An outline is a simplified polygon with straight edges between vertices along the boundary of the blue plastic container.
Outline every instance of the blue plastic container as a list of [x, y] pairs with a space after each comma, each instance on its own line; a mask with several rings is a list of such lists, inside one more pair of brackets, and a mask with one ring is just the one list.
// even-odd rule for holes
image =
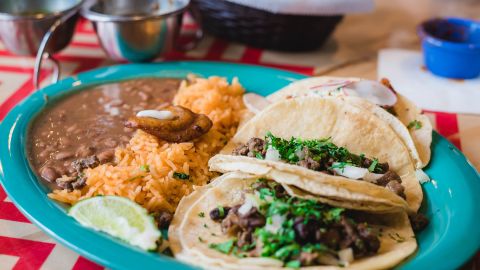
[[418, 33], [422, 40], [422, 46], [425, 64], [428, 70], [439, 76], [457, 79], [471, 79], [480, 76], [480, 22], [472, 20], [459, 18], [436, 18], [424, 22], [418, 28]]

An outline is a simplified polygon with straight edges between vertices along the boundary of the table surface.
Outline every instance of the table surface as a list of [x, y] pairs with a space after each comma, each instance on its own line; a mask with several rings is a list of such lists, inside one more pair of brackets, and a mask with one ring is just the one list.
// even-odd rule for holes
[[[405, 0], [385, 1], [377, 0], [375, 11], [369, 14], [348, 15], [338, 27], [333, 36], [321, 50], [305, 53], [283, 53], [257, 49], [207, 36], [196, 49], [186, 53], [174, 52], [163, 58], [167, 60], [207, 60], [226, 61], [257, 64], [282, 68], [310, 75], [354, 76], [372, 79], [377, 79], [377, 51], [383, 48], [402, 48], [419, 50], [420, 46], [415, 31], [416, 25], [424, 19], [435, 16], [456, 16], [477, 18], [480, 13], [480, 1], [472, 0]], [[102, 269], [104, 268], [80, 256], [54, 241], [29, 222], [15, 207], [0, 186], [0, 269]], [[15, 56], [6, 51], [0, 42], [0, 104], [0, 120], [4, 117], [9, 109], [33, 91], [32, 78], [34, 59]], [[471, 115], [436, 112], [427, 112], [436, 130], [462, 150], [478, 170], [480, 166], [480, 115]], [[101, 66], [115, 64], [105, 58], [91, 25], [85, 21], [80, 21], [72, 42], [57, 58], [61, 60], [63, 77]], [[469, 269], [478, 269], [480, 264], [480, 255], [463, 267]], [[42, 79], [43, 86], [48, 84], [50, 80], [48, 69]], [[188, 19], [184, 26], [187, 31], [196, 28]]]

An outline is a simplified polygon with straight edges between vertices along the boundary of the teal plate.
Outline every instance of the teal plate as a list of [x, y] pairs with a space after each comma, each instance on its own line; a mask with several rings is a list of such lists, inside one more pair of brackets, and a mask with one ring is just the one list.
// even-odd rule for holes
[[[31, 120], [45, 105], [44, 94], [54, 99], [64, 94], [82, 90], [93, 85], [140, 77], [170, 77], [183, 78], [190, 73], [206, 76], [216, 75], [226, 77], [230, 80], [237, 76], [247, 90], [263, 95], [267, 95], [295, 80], [305, 77], [302, 75], [280, 70], [257, 66], [226, 63], [202, 62], [168, 62], [155, 64], [113, 66], [90, 71], [68, 78], [34, 93], [14, 108], [0, 125], [0, 180], [9, 197], [26, 217], [52, 237], [82, 255], [109, 268], [118, 269], [190, 269], [193, 267], [181, 263], [172, 258], [154, 253], [141, 251], [109, 236], [83, 227], [67, 215], [64, 207], [47, 197], [47, 188], [38, 182], [28, 163], [26, 153], [27, 128]], [[417, 252], [398, 268], [403, 269], [453, 269], [462, 265], [478, 250], [480, 243], [480, 206], [475, 197], [480, 195], [480, 176], [460, 151], [438, 134], [434, 132], [432, 148], [432, 160], [426, 171], [433, 181], [423, 185], [425, 197], [421, 211], [429, 217], [432, 223], [418, 235], [419, 248]]]

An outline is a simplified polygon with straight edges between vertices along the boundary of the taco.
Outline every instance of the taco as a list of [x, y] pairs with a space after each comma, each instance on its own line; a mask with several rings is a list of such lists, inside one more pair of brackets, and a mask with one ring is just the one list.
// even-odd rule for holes
[[431, 152], [430, 147], [432, 140], [432, 126], [429, 120], [414, 103], [394, 90], [388, 79], [382, 79], [379, 83], [392, 91], [385, 92], [379, 89], [372, 84], [364, 86], [365, 90], [359, 93], [353, 89], [352, 84], [360, 82], [373, 82], [357, 78], [325, 77], [312, 77], [294, 82], [267, 97], [268, 102], [276, 102], [288, 98], [313, 95], [316, 96], [350, 96], [356, 105], [372, 112], [385, 121], [394, 129], [410, 150], [411, 155], [415, 162], [418, 169], [425, 167], [429, 163]]
[[284, 100], [273, 104], [259, 113], [241, 128], [221, 152], [210, 159], [209, 164], [211, 170], [222, 172], [240, 171], [275, 179], [280, 182], [298, 187], [330, 200], [354, 203], [356, 209], [392, 212], [407, 209], [416, 213], [422, 201], [423, 194], [415, 173], [415, 167], [408, 149], [395, 131], [383, 120], [364, 108], [357, 106], [344, 97], [309, 97]]
[[315, 197], [304, 198], [296, 193], [292, 193], [288, 187], [270, 179], [262, 179], [248, 174], [228, 173], [222, 178], [215, 180], [215, 184], [196, 191], [181, 200], [182, 208], [175, 215], [169, 230], [169, 239], [172, 245], [172, 252], [177, 259], [208, 269], [282, 269], [286, 268], [313, 269], [381, 269], [390, 268], [401, 262], [416, 250], [417, 244], [407, 216], [404, 212], [380, 215], [328, 205], [318, 201]]

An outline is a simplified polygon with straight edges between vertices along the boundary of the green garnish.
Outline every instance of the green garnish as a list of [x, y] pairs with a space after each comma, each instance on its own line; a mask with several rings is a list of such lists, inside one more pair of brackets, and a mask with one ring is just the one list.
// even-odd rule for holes
[[338, 222], [344, 213], [345, 209], [343, 208], [332, 207], [327, 205], [318, 203], [317, 201], [292, 197], [277, 197], [274, 187], [278, 183], [263, 180], [262, 182], [268, 187], [257, 189], [258, 195], [261, 201], [259, 212], [264, 212], [267, 224], [272, 223], [272, 217], [276, 215], [290, 217], [281, 224], [281, 228], [274, 232], [265, 229], [266, 227], [256, 229], [254, 235], [258, 242], [262, 243], [261, 245], [260, 256], [274, 258], [286, 262], [285, 266], [294, 268], [299, 264], [298, 257], [301, 252], [318, 253], [330, 252], [329, 248], [321, 244], [309, 244], [301, 245], [296, 241], [295, 224], [295, 220], [300, 217], [303, 218], [305, 224], [313, 220], [319, 221], [326, 226]]
[[306, 245], [302, 248], [302, 251], [310, 253], [317, 252], [326, 252], [330, 251], [328, 247], [324, 245], [319, 243], [314, 244], [310, 244], [310, 243]]
[[[266, 257], [279, 260], [284, 263], [284, 267], [297, 268], [303, 266], [299, 256], [302, 252], [314, 254], [327, 254], [331, 255], [337, 253], [336, 249], [329, 248], [330, 243], [300, 243], [298, 239], [297, 231], [298, 222], [311, 225], [312, 223], [319, 224], [319, 229], [321, 233], [325, 232], [345, 220], [351, 224], [355, 224], [353, 220], [348, 217], [344, 208], [334, 207], [320, 203], [314, 200], [304, 199], [296, 197], [286, 196], [278, 188], [278, 183], [264, 179], [260, 179], [251, 185], [255, 195], [259, 198], [259, 202], [258, 211], [265, 217], [266, 225], [273, 225], [274, 229], [270, 226], [257, 227], [253, 233], [253, 240], [250, 244], [245, 244], [239, 247], [237, 238], [233, 238], [225, 242], [208, 244], [209, 248], [214, 249], [222, 253], [227, 254], [241, 258], [252, 256], [249, 251], [254, 250], [258, 255], [253, 256]], [[224, 217], [225, 211], [222, 206], [218, 206], [219, 215]], [[281, 224], [275, 224], [278, 220], [279, 215], [282, 221], [283, 220]], [[393, 235], [397, 241], [402, 238], [398, 235]], [[281, 196], [276, 192], [281, 192]]]
[[191, 177], [189, 175], [184, 173], [178, 172], [174, 172], [173, 175], [174, 178], [183, 180], [187, 180]]
[[219, 217], [222, 218], [225, 216], [225, 208], [224, 210], [223, 206], [218, 206], [219, 212]]
[[250, 243], [252, 244], [247, 244], [242, 246], [241, 249], [243, 251], [248, 251], [253, 249], [254, 247], [255, 249], [256, 243], [254, 242]]
[[331, 168], [335, 168], [343, 170], [341, 171], [343, 172], [346, 166], [350, 164], [346, 162], [338, 162], [334, 164], [332, 164]]
[[202, 239], [199, 235], [198, 240], [199, 242], [204, 243], [203, 237]]
[[362, 167], [363, 157], [349, 152], [345, 147], [339, 147], [332, 142], [330, 138], [310, 140], [304, 140], [292, 137], [289, 141], [275, 136], [271, 132], [267, 132], [265, 139], [267, 142], [267, 149], [271, 147], [275, 149], [279, 152], [281, 159], [289, 163], [293, 164], [297, 163], [300, 159], [296, 154], [308, 149], [309, 157], [318, 162], [324, 161], [325, 162], [331, 158], [336, 162], [355, 166]]
[[378, 163], [378, 159], [375, 158], [375, 160], [374, 158], [371, 164], [368, 168], [369, 173], [370, 172], [373, 172], [375, 169]]
[[273, 223], [271, 215], [270, 217], [269, 215], [266, 219], [266, 224], [272, 224]]
[[237, 240], [235, 238], [222, 243], [214, 244], [210, 244], [209, 247], [218, 251], [225, 254], [229, 254], [232, 250], [233, 247]]
[[414, 120], [410, 122], [407, 127], [408, 129], [412, 129], [412, 128], [416, 130], [420, 129], [422, 128], [422, 124], [421, 122], [417, 120]]
[[344, 208], [331, 208], [325, 215], [325, 219], [329, 221], [338, 221], [340, 218], [342, 214], [345, 210]]
[[150, 169], [148, 164], [146, 164], [141, 166], [138, 168], [142, 171], [146, 172], [150, 172]]
[[258, 191], [259, 193], [260, 199], [264, 200], [266, 196], [267, 197], [274, 197], [275, 195], [275, 191], [273, 189], [267, 188], [262, 188]]
[[232, 251], [232, 254], [236, 257], [240, 258], [244, 258], [248, 257], [247, 254], [241, 252], [237, 246], [235, 246]]
[[[284, 139], [274, 136], [271, 132], [267, 132], [266, 138], [266, 149], [273, 148], [279, 152], [281, 160], [291, 164], [296, 164], [303, 158], [302, 152], [310, 158], [317, 162], [322, 166], [319, 170], [339, 169], [343, 171], [346, 165], [355, 167], [366, 168], [363, 162], [367, 159], [364, 154], [357, 155], [350, 152], [345, 148], [335, 145], [330, 138], [309, 140], [305, 140], [293, 137], [289, 140]], [[378, 166], [379, 162], [377, 158], [373, 158], [373, 161], [368, 168], [370, 172], [381, 172], [382, 168]], [[333, 165], [329, 165], [333, 159]]]
[[204, 228], [209, 228], [207, 224], [205, 222], [203, 225]]
[[205, 215], [204, 212], [200, 212], [199, 214], [198, 212], [198, 216], [202, 218], [206, 216]]
[[300, 249], [301, 248], [299, 244], [295, 243], [288, 245], [282, 247], [274, 252], [273, 256], [278, 259], [282, 260], [283, 261], [287, 260], [290, 256], [298, 254]]
[[260, 152], [256, 152], [255, 150], [254, 154], [255, 152], [255, 156], [258, 160], [259, 159], [263, 160], [264, 158]]
[[301, 264], [302, 263], [298, 260], [294, 260], [287, 262], [285, 265], [285, 267], [292, 268], [300, 268]]

